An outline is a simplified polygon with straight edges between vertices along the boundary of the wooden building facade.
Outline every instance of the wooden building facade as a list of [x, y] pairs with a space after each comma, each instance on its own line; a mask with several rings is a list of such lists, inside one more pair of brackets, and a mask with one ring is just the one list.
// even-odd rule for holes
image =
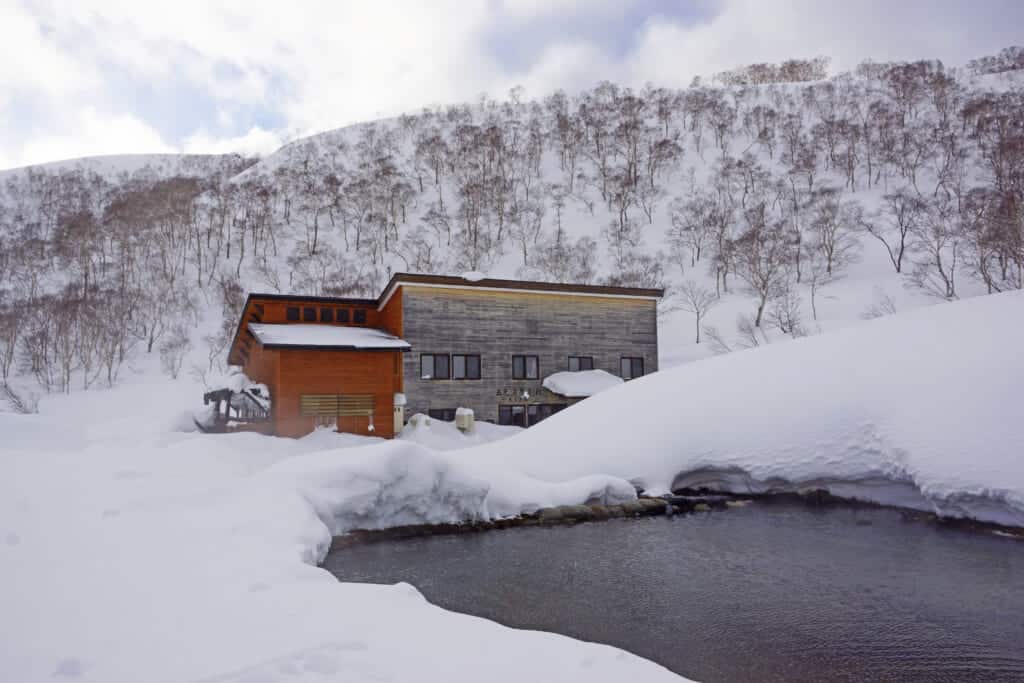
[[261, 294], [249, 294], [229, 354], [229, 364], [240, 366], [251, 380], [266, 385], [271, 401], [264, 432], [297, 438], [322, 425], [336, 426], [339, 431], [390, 438], [400, 429], [406, 417], [419, 412], [451, 421], [457, 408], [472, 408], [478, 419], [529, 427], [575, 401], [544, 389], [543, 378], [556, 372], [602, 369], [628, 380], [657, 370], [658, 359], [656, 306], [662, 290], [406, 274], [396, 274], [376, 300]]

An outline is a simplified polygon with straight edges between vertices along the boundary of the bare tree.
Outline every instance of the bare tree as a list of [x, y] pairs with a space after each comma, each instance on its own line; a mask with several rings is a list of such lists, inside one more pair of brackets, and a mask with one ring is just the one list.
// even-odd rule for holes
[[687, 280], [680, 289], [681, 303], [679, 307], [695, 316], [695, 326], [696, 334], [695, 343], [700, 344], [701, 321], [710, 310], [718, 303], [719, 299], [714, 291], [703, 287], [692, 280]]
[[868, 320], [895, 314], [897, 309], [894, 302], [887, 292], [876, 286], [874, 293], [874, 299], [871, 305], [861, 314], [861, 318]]
[[824, 258], [827, 276], [832, 276], [847, 266], [855, 257], [860, 245], [855, 236], [855, 231], [861, 223], [862, 208], [854, 201], [840, 203], [836, 192], [828, 191], [820, 191], [814, 201], [814, 209], [811, 220], [811, 224], [813, 239], [812, 244], [814, 248], [820, 251]]
[[795, 287], [792, 287], [789, 281], [783, 287], [781, 292], [772, 300], [772, 307], [768, 314], [768, 321], [781, 332], [795, 338], [806, 335], [802, 324], [801, 303], [799, 295]]
[[165, 338], [160, 343], [159, 352], [162, 370], [173, 379], [177, 379], [180, 373], [184, 359], [191, 346], [187, 328], [182, 323], [176, 323]]
[[926, 211], [927, 205], [922, 199], [909, 193], [905, 188], [896, 192], [884, 195], [882, 209], [874, 216], [868, 219], [862, 216], [861, 227], [869, 234], [882, 243], [896, 272], [901, 274], [903, 267], [903, 260], [912, 237]]
[[735, 241], [736, 256], [738, 265], [737, 273], [757, 300], [756, 314], [753, 323], [754, 327], [760, 327], [767, 302], [779, 293], [787, 277], [787, 268], [790, 258], [790, 247], [782, 225], [767, 222], [763, 205], [747, 213], [749, 229]]
[[955, 208], [950, 202], [938, 199], [929, 206], [927, 220], [920, 222], [914, 230], [915, 240], [913, 244], [914, 260], [914, 267], [910, 275], [910, 281], [914, 286], [931, 295], [948, 300], [957, 299], [957, 275], [961, 266], [964, 246], [963, 232]]

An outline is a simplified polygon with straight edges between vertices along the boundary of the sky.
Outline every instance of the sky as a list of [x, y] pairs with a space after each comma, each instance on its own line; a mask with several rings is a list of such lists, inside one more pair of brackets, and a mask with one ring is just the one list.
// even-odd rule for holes
[[0, 169], [91, 155], [164, 152], [269, 154], [287, 140], [357, 122], [445, 104], [476, 101], [482, 94], [503, 99], [512, 87], [523, 86], [526, 97], [544, 97], [559, 88], [573, 93], [605, 79], [639, 88], [647, 83], [684, 88], [692, 79], [743, 64], [824, 55], [831, 58], [833, 72], [847, 70], [868, 57], [877, 61], [937, 58], [951, 66], [1023, 41], [1024, 1], [1012, 0], [375, 0], [367, 2], [336, 0], [177, 0], [157, 3], [125, 0], [0, 0]]

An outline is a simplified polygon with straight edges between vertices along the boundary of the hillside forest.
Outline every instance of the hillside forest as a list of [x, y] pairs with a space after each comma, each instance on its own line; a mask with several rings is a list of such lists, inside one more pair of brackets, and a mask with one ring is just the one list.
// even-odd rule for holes
[[[250, 291], [374, 297], [393, 272], [458, 273], [468, 271], [535, 280], [668, 288], [663, 314], [679, 321], [661, 343], [723, 352], [817, 332], [829, 294], [855, 278], [896, 282], [915, 305], [1022, 288], [1024, 275], [1024, 49], [1014, 47], [952, 69], [936, 61], [862, 63], [850, 72], [829, 75], [826, 58], [745, 66], [675, 90], [649, 85], [638, 90], [605, 82], [578, 93], [555, 92], [534, 100], [516, 88], [504, 99], [436, 107], [391, 119], [359, 124], [293, 141], [267, 157], [168, 155], [88, 158], [0, 172], [0, 403], [30, 413], [41, 395], [115, 385], [138, 358], [153, 358], [170, 378], [187, 372], [203, 380], [220, 372], [245, 294]], [[874, 317], [895, 311], [894, 295], [852, 298], [834, 318]]]

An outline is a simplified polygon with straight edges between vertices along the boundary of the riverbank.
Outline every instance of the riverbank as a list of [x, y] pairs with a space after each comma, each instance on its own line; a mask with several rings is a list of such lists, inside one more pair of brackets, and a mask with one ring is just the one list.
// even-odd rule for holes
[[355, 529], [332, 538], [331, 553], [356, 544], [392, 541], [442, 535], [472, 534], [490, 531], [541, 526], [568, 525], [614, 519], [704, 513], [734, 509], [756, 503], [760, 505], [776, 505], [799, 504], [813, 508], [884, 509], [898, 511], [906, 521], [981, 533], [990, 533], [1024, 541], [1024, 527], [1004, 525], [959, 517], [945, 517], [929, 512], [837, 496], [822, 488], [798, 493], [733, 494], [729, 492], [681, 491], [677, 494], [659, 497], [638, 496], [637, 500], [615, 505], [569, 505], [544, 508], [532, 513], [491, 520], [474, 520], [433, 524], [402, 525], [378, 529]]

